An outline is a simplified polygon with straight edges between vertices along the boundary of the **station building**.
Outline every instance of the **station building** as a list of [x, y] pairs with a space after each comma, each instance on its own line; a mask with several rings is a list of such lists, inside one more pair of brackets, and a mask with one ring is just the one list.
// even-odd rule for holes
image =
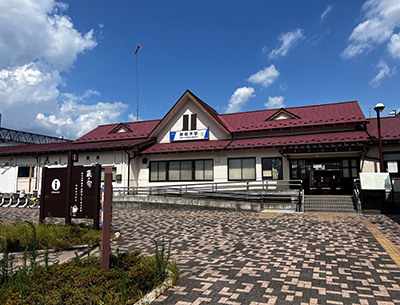
[[[379, 159], [377, 119], [366, 119], [357, 101], [226, 114], [220, 114], [187, 89], [162, 119], [157, 120], [101, 125], [73, 142], [24, 145], [0, 147], [0, 192], [15, 192], [19, 190], [29, 193], [35, 190], [40, 191], [41, 172], [44, 166], [66, 166], [70, 152], [79, 157], [75, 165], [89, 165], [99, 163], [104, 167], [113, 166], [113, 187], [147, 187], [151, 186], [239, 181], [286, 180], [302, 180], [305, 194], [351, 194], [354, 180], [362, 172], [379, 172]], [[400, 147], [400, 116], [381, 118], [384, 167], [394, 177], [399, 177]]]

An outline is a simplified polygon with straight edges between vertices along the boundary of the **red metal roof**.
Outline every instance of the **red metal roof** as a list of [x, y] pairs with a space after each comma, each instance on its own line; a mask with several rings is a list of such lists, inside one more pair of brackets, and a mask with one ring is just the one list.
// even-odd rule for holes
[[[381, 132], [382, 140], [400, 140], [400, 116], [396, 116], [394, 117], [382, 117], [381, 120]], [[369, 132], [372, 136], [378, 137], [377, 118], [372, 118], [374, 119], [369, 119], [367, 120], [371, 123], [369, 124], [368, 124], [367, 128]]]
[[365, 122], [366, 119], [356, 100], [351, 102], [345, 102], [321, 105], [287, 108], [285, 109], [300, 118], [298, 119], [288, 119], [267, 121], [267, 119], [277, 112], [277, 109], [255, 111], [220, 115], [220, 118], [228, 122], [228, 126], [232, 126], [231, 132], [253, 131], [260, 130], [292, 128], [310, 126], [326, 125], [343, 124]]
[[125, 140], [108, 141], [98, 142], [91, 142], [81, 143], [71, 142], [59, 143], [37, 144], [26, 145], [8, 146], [0, 147], [0, 155], [12, 155], [19, 154], [23, 155], [30, 154], [43, 154], [60, 153], [70, 151], [99, 151], [104, 150], [125, 149], [133, 147], [139, 145], [151, 144], [154, 140], [145, 138], [147, 139]]
[[160, 143], [154, 145], [141, 152], [144, 154], [175, 153], [184, 152], [191, 152], [213, 150], [224, 150], [247, 149], [272, 147], [299, 146], [308, 146], [318, 144], [328, 144], [339, 145], [345, 143], [352, 143], [369, 142], [370, 140], [367, 133], [364, 131], [351, 131], [347, 132], [339, 132], [315, 134], [311, 134], [291, 136], [267, 137], [230, 140], [206, 141], [177, 142], [171, 143]]
[[166, 153], [187, 152], [202, 151], [223, 150], [230, 142], [230, 140], [214, 140], [212, 141], [197, 141], [181, 142], [163, 143], [159, 143], [152, 146], [141, 152], [143, 154], [159, 154]]
[[267, 137], [261, 138], [257, 138], [241, 139], [235, 140], [229, 145], [227, 149], [239, 149], [254, 148], [273, 147], [294, 146], [292, 145], [301, 146], [305, 146], [317, 144], [340, 144], [346, 142], [367, 142], [370, 140], [367, 133], [364, 131], [352, 131], [348, 132], [339, 132], [315, 134], [310, 134], [291, 136]]
[[143, 121], [126, 123], [122, 124], [132, 130], [132, 132], [119, 132], [111, 133], [114, 129], [121, 124], [117, 124], [101, 125], [91, 131], [83, 136], [76, 140], [75, 143], [106, 141], [115, 140], [130, 139], [147, 138], [150, 133], [161, 120], [152, 120], [150, 121]]
[[206, 103], [199, 98], [189, 90], [187, 90], [196, 100], [200, 104], [201, 104], [204, 109], [209, 112], [209, 114], [223, 126], [227, 129], [229, 130], [233, 127], [225, 120], [224, 121], [215, 109], [214, 109]]

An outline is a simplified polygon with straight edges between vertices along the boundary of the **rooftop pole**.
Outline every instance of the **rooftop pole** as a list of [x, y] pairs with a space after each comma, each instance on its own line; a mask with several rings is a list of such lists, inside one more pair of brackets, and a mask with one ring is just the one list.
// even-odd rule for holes
[[137, 121], [139, 121], [139, 98], [138, 89], [139, 91], [138, 82], [138, 52], [141, 46], [142, 45], [138, 44], [134, 54], [136, 55], [136, 77], [137, 93]]

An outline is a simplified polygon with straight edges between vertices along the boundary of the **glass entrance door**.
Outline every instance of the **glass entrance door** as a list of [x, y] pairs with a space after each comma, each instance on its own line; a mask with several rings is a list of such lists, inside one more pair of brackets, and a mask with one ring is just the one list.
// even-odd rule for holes
[[299, 179], [303, 180], [303, 187], [305, 191], [305, 194], [311, 194], [316, 195], [320, 194], [327, 195], [351, 194], [353, 185], [353, 179], [358, 177], [358, 166], [359, 162], [357, 159], [337, 158], [332, 158], [330, 159], [314, 159], [292, 160], [290, 161], [291, 167], [291, 179]]

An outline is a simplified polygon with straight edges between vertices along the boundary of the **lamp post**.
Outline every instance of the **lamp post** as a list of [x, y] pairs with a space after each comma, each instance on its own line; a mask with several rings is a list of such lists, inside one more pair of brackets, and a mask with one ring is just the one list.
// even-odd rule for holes
[[374, 108], [377, 114], [377, 120], [378, 132], [379, 150], [380, 168], [380, 172], [383, 172], [384, 170], [383, 158], [382, 149], [381, 131], [380, 118], [380, 114], [385, 108], [384, 104], [382, 103], [378, 103]]

